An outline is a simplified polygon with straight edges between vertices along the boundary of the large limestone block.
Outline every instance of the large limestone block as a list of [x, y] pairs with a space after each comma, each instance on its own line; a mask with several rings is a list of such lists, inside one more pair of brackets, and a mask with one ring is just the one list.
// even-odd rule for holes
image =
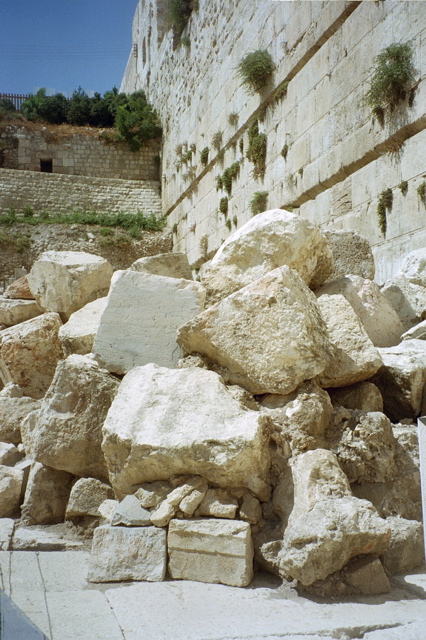
[[108, 466], [111, 483], [119, 498], [133, 492], [140, 484], [166, 479], [174, 474], [187, 475], [199, 475], [221, 487], [247, 487], [261, 497], [267, 497], [269, 464], [268, 437], [268, 418], [257, 412], [243, 410], [238, 402], [231, 397], [221, 379], [216, 373], [198, 368], [173, 370], [151, 364], [131, 370], [124, 378], [103, 426], [104, 437], [102, 446]]
[[401, 336], [402, 340], [406, 340], [417, 339], [426, 340], [426, 319], [416, 325], [406, 332]]
[[165, 578], [167, 553], [166, 546], [166, 532], [156, 527], [112, 527], [108, 525], [103, 525], [95, 529], [89, 565], [88, 578], [89, 582], [141, 581], [161, 581]]
[[8, 518], [16, 515], [19, 510], [22, 483], [24, 474], [21, 470], [6, 466], [0, 464], [0, 518]]
[[34, 297], [30, 290], [28, 283], [28, 280], [26, 276], [22, 276], [8, 286], [4, 292], [4, 296], [5, 298], [25, 300], [34, 300]]
[[404, 328], [396, 312], [375, 282], [356, 275], [347, 275], [325, 285], [318, 291], [316, 295], [329, 294], [340, 294], [344, 296], [357, 315], [374, 346], [379, 347], [389, 347], [399, 344]]
[[10, 327], [38, 316], [44, 312], [42, 310], [35, 300], [6, 299], [8, 298], [0, 296], [0, 326], [3, 325]]
[[386, 282], [383, 288], [383, 292], [398, 314], [404, 326], [404, 329], [407, 330], [420, 321], [426, 319], [426, 248], [422, 248], [412, 252], [406, 256], [396, 276], [390, 281]]
[[332, 229], [323, 231], [331, 250], [333, 258], [334, 269], [329, 280], [333, 280], [349, 274], [353, 274], [373, 280], [375, 275], [375, 268], [374, 259], [370, 244], [367, 239], [352, 230], [342, 230]]
[[44, 310], [58, 312], [64, 319], [68, 319], [70, 315], [88, 303], [107, 294], [113, 272], [112, 266], [104, 258], [84, 252], [64, 251], [47, 251], [38, 258], [27, 277], [31, 291], [39, 304]]
[[192, 274], [187, 255], [183, 253], [168, 253], [140, 258], [131, 265], [131, 270], [146, 272], [155, 275], [183, 279], [192, 280]]
[[65, 512], [70, 493], [73, 476], [67, 472], [59, 471], [36, 462], [32, 464], [25, 493], [25, 498], [22, 507], [22, 523], [27, 525], [48, 524], [54, 524], [64, 521]]
[[303, 384], [290, 394], [284, 396], [272, 394], [265, 395], [260, 401], [263, 411], [267, 412], [279, 430], [282, 438], [288, 443], [293, 454], [302, 452], [318, 447], [320, 440], [330, 423], [333, 410], [329, 395], [312, 380]]
[[233, 234], [222, 244], [202, 278], [202, 282], [206, 288], [209, 303], [215, 302], [242, 288], [280, 266], [287, 265], [295, 270], [309, 287], [316, 288], [326, 280], [333, 270], [332, 255], [324, 235], [317, 226], [305, 219], [282, 209], [274, 209], [255, 216]]
[[59, 329], [62, 323], [60, 317], [57, 313], [47, 313], [0, 332], [0, 376], [4, 384], [15, 383], [21, 387], [25, 395], [38, 399], [44, 396], [53, 378], [57, 363], [62, 356], [62, 351], [58, 336]]
[[355, 410], [359, 410], [369, 412], [374, 412], [376, 411], [383, 412], [383, 398], [377, 386], [370, 382], [361, 382], [351, 386], [331, 389], [328, 392], [333, 405], [339, 405], [348, 409]]
[[103, 297], [89, 303], [71, 315], [68, 321], [59, 329], [59, 337], [65, 356], [70, 355], [74, 353], [84, 355], [92, 352], [94, 339], [99, 326], [101, 317], [107, 303], [107, 297]]
[[385, 520], [381, 519], [371, 503], [355, 498], [351, 492], [347, 477], [341, 470], [335, 455], [329, 451], [321, 449], [302, 454], [295, 459], [292, 470], [294, 485], [294, 505], [284, 534], [282, 547], [279, 557], [280, 571], [308, 586], [341, 569], [351, 558], [361, 555], [381, 553], [387, 548], [390, 536], [390, 530]]
[[170, 522], [168, 535], [169, 571], [172, 578], [198, 581], [208, 583], [218, 583], [241, 587], [246, 586], [251, 582], [253, 575], [253, 547], [249, 523], [231, 520], [199, 519], [185, 521], [175, 519]]
[[268, 393], [288, 394], [306, 380], [321, 374], [331, 361], [333, 352], [328, 337], [326, 328], [318, 309], [315, 297], [292, 268], [284, 266], [271, 272], [211, 307], [179, 329], [178, 340], [186, 355], [198, 352], [229, 371], [229, 380], [256, 394]]
[[66, 519], [74, 517], [87, 516], [99, 517], [100, 513], [98, 509], [103, 502], [114, 498], [113, 492], [110, 486], [94, 478], [80, 478], [73, 484], [66, 509]]
[[16, 445], [21, 442], [21, 426], [24, 420], [29, 414], [40, 406], [40, 401], [35, 400], [27, 397], [15, 398], [4, 396], [0, 393], [0, 441], [11, 443]]
[[397, 346], [380, 349], [380, 354], [383, 362], [382, 366], [372, 380], [380, 389], [384, 402], [384, 411], [394, 423], [404, 418], [415, 418], [420, 414], [425, 391], [426, 377], [426, 340], [411, 339], [403, 342]]
[[39, 410], [31, 416], [33, 420], [26, 420], [22, 430], [22, 437], [27, 453], [36, 460], [48, 466], [80, 476], [90, 476], [103, 480], [108, 478], [106, 466], [101, 447], [101, 430], [108, 410], [119, 386], [119, 381], [102, 369], [92, 360], [85, 356], [75, 354], [60, 362], [49, 390]]
[[116, 272], [113, 278], [106, 308], [102, 315], [100, 325], [95, 338], [93, 350], [97, 358], [110, 371], [121, 374], [125, 373], [134, 367], [154, 362], [162, 366], [176, 367], [181, 356], [180, 349], [176, 342], [176, 332], [179, 327], [202, 311], [205, 295], [203, 287], [198, 282], [154, 275], [143, 271], [139, 272], [130, 270]]
[[389, 573], [396, 574], [407, 572], [424, 564], [425, 555], [424, 546], [423, 528], [421, 523], [414, 520], [407, 520], [400, 517], [391, 517], [386, 518], [391, 530], [391, 536], [388, 549], [383, 554], [382, 559], [384, 566]]
[[379, 352], [373, 345], [355, 312], [343, 296], [339, 294], [333, 295], [323, 294], [318, 299], [318, 305], [327, 327], [331, 342], [335, 349], [335, 354], [330, 364], [318, 378], [320, 385], [324, 387], [340, 387], [350, 385], [367, 379], [374, 375], [382, 364]]

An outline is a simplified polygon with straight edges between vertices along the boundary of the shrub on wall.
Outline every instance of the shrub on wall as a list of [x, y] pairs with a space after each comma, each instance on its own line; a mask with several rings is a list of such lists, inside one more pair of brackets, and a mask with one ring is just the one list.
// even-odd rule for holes
[[275, 66], [271, 56], [267, 50], [258, 50], [244, 55], [237, 68], [237, 72], [242, 80], [242, 84], [247, 86], [248, 90], [253, 93], [260, 91], [267, 83], [275, 68]]
[[260, 133], [258, 123], [256, 119], [250, 127], [248, 133], [249, 143], [247, 153], [247, 158], [255, 164], [253, 173], [254, 177], [262, 177], [265, 171], [267, 140], [265, 133]]
[[268, 192], [263, 191], [261, 192], [255, 192], [250, 203], [251, 209], [253, 216], [261, 213], [266, 210], [268, 196]]

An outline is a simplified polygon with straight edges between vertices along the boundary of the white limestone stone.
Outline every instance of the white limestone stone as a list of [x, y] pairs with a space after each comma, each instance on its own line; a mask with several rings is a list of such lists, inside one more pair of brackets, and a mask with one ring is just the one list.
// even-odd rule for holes
[[40, 315], [43, 311], [36, 301], [32, 300], [24, 300], [10, 299], [0, 296], [0, 326], [3, 325], [9, 327], [25, 321]]
[[22, 523], [27, 525], [46, 524], [52, 524], [63, 522], [68, 501], [70, 494], [73, 476], [67, 472], [61, 471], [47, 467], [35, 461], [31, 466], [25, 493], [25, 498], [21, 509], [22, 519]]
[[363, 278], [374, 279], [375, 271], [374, 259], [370, 244], [367, 239], [352, 230], [325, 229], [324, 233], [332, 253], [334, 269], [329, 279], [332, 280], [348, 274], [355, 274]]
[[11, 467], [0, 465], [0, 518], [8, 518], [14, 516], [16, 516], [19, 511], [22, 484], [23, 480], [23, 473], [21, 470]]
[[0, 394], [0, 441], [11, 443], [18, 445], [21, 441], [21, 425], [28, 414], [37, 409], [41, 402], [28, 397], [14, 398], [3, 396]]
[[368, 379], [379, 369], [382, 364], [379, 352], [373, 345], [355, 312], [343, 296], [339, 294], [333, 295], [323, 294], [318, 299], [318, 304], [329, 334], [331, 342], [335, 349], [335, 355], [331, 362], [317, 378], [322, 387], [340, 387], [350, 385]]
[[34, 263], [27, 277], [31, 291], [39, 304], [44, 310], [57, 312], [65, 319], [69, 318], [71, 314], [90, 302], [107, 294], [113, 271], [112, 267], [104, 258], [84, 252], [64, 251], [46, 251]]
[[94, 582], [139, 581], [161, 581], [165, 578], [167, 553], [166, 546], [166, 531], [155, 527], [112, 527], [108, 525], [102, 525], [95, 530], [94, 534], [88, 574], [88, 581]]
[[76, 539], [76, 536], [63, 524], [49, 525], [22, 526], [16, 527], [13, 535], [11, 548], [15, 551], [52, 551], [81, 550], [85, 543], [80, 539]]
[[269, 273], [217, 303], [179, 329], [178, 341], [186, 354], [200, 353], [219, 365], [226, 368], [229, 381], [239, 385], [256, 394], [269, 393], [288, 394], [304, 381], [322, 373], [331, 361], [333, 351], [329, 341], [326, 327], [318, 308], [315, 297], [294, 270], [286, 265]]
[[104, 501], [113, 499], [114, 495], [110, 486], [95, 478], [79, 478], [73, 485], [70, 493], [65, 515], [66, 519], [78, 516], [91, 516], [95, 517], [100, 515], [99, 508]]
[[6, 384], [13, 382], [21, 387], [25, 395], [37, 399], [43, 397], [52, 381], [58, 360], [62, 357], [62, 351], [57, 333], [62, 323], [58, 313], [47, 313], [26, 321], [0, 332], [0, 378]]
[[111, 520], [111, 525], [116, 526], [120, 525], [125, 526], [147, 526], [151, 524], [150, 517], [150, 512], [143, 508], [135, 495], [127, 495], [115, 508]]
[[101, 316], [106, 306], [107, 301], [107, 297], [103, 297], [91, 302], [72, 314], [67, 322], [59, 329], [59, 338], [65, 355], [67, 356], [73, 353], [82, 354], [87, 354], [92, 351], [94, 339], [100, 323]]
[[257, 524], [260, 520], [262, 516], [262, 511], [261, 506], [259, 500], [250, 493], [246, 492], [243, 497], [242, 503], [239, 510], [239, 518], [251, 524]]
[[395, 516], [386, 518], [391, 530], [391, 536], [388, 549], [382, 555], [382, 559], [385, 569], [391, 574], [405, 573], [424, 564], [425, 556], [423, 532], [423, 524], [415, 520], [408, 520]]
[[101, 524], [110, 524], [111, 519], [115, 510], [119, 503], [119, 501], [114, 499], [108, 499], [104, 500], [98, 508], [98, 513], [102, 519]]
[[324, 282], [332, 272], [332, 256], [325, 237], [318, 227], [305, 219], [282, 209], [275, 209], [261, 213], [254, 217], [236, 231], [222, 244], [202, 278], [202, 282], [207, 290], [209, 303], [215, 302], [258, 279], [278, 267], [286, 265], [294, 269], [308, 286], [315, 288]]
[[88, 476], [104, 480], [108, 478], [104, 457], [101, 449], [102, 427], [107, 412], [120, 384], [116, 379], [86, 356], [74, 354], [59, 363], [51, 386], [38, 411], [30, 416], [32, 420], [27, 420], [22, 427], [22, 438], [27, 452], [36, 460], [56, 469], [66, 471], [78, 476]]
[[0, 518], [0, 551], [9, 551], [10, 547], [15, 525], [15, 521], [10, 518]]
[[147, 508], [157, 507], [172, 490], [170, 483], [166, 481], [157, 481], [159, 482], [147, 483], [142, 484], [135, 493], [135, 494], [143, 508]]
[[111, 484], [119, 497], [132, 493], [138, 485], [167, 478], [174, 474], [196, 474], [221, 487], [247, 487], [257, 495], [268, 495], [269, 465], [268, 436], [268, 418], [253, 411], [245, 411], [228, 393], [221, 378], [215, 373], [201, 369], [169, 369], [150, 364], [143, 367], [136, 367], [125, 376], [104, 423], [102, 446], [108, 466]]
[[137, 260], [130, 266], [131, 270], [138, 271], [143, 271], [155, 275], [183, 279], [192, 280], [192, 272], [189, 264], [187, 255], [183, 253], [168, 253], [145, 257]]
[[229, 495], [225, 490], [217, 489], [209, 489], [206, 493], [196, 513], [196, 516], [208, 516], [218, 518], [234, 519], [238, 508], [238, 504], [237, 500]]
[[176, 367], [181, 356], [180, 349], [176, 342], [176, 329], [202, 311], [205, 297], [204, 289], [199, 283], [187, 280], [154, 275], [143, 271], [139, 272], [130, 270], [116, 272], [113, 277], [106, 307], [102, 315], [100, 325], [95, 338], [93, 350], [95, 355], [108, 370], [122, 374], [127, 372], [134, 367], [154, 362], [161, 366]]
[[359, 318], [373, 345], [377, 347], [389, 347], [399, 344], [404, 328], [396, 312], [375, 282], [356, 275], [347, 275], [325, 285], [317, 291], [317, 295], [328, 294], [339, 294], [343, 295]]
[[14, 444], [2, 442], [0, 440], [0, 465], [11, 466], [13, 467], [18, 461], [22, 459], [23, 455], [17, 448]]
[[401, 336], [402, 340], [419, 339], [426, 340], [426, 320], [424, 320], [413, 327], [407, 331]]
[[246, 586], [251, 582], [253, 575], [253, 548], [249, 523], [232, 520], [198, 519], [192, 520], [174, 520], [170, 522], [168, 535], [169, 571], [172, 578], [212, 583], [219, 583], [234, 586]]
[[383, 413], [383, 399], [379, 389], [376, 385], [370, 382], [362, 382], [346, 387], [330, 389], [328, 391], [333, 405], [339, 405], [349, 409], [370, 412], [378, 411]]

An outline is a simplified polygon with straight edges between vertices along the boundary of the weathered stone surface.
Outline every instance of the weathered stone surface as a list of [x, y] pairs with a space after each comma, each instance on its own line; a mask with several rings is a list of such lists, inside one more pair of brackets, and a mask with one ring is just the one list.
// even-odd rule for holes
[[374, 259], [370, 244], [367, 239], [352, 230], [340, 230], [332, 229], [323, 231], [326, 238], [333, 257], [334, 269], [329, 278], [331, 280], [350, 274], [358, 275], [364, 278], [374, 279], [375, 271]]
[[401, 337], [402, 340], [406, 340], [417, 339], [426, 340], [426, 319], [413, 327], [404, 333]]
[[15, 468], [2, 465], [0, 467], [0, 518], [6, 518], [14, 516], [19, 512], [21, 490], [23, 479], [23, 472]]
[[54, 313], [47, 313], [0, 332], [0, 377], [5, 385], [13, 381], [22, 388], [25, 395], [38, 399], [44, 396], [52, 380], [58, 360], [62, 357], [62, 351], [57, 333], [62, 323], [58, 314]]
[[357, 482], [359, 484], [374, 482], [382, 483], [392, 480], [396, 473], [397, 442], [393, 434], [392, 426], [389, 420], [383, 413], [377, 412], [366, 413], [360, 412], [343, 411], [335, 413], [335, 424], [328, 429], [325, 435], [331, 451], [336, 454], [341, 467], [351, 483]]
[[12, 538], [15, 525], [15, 521], [10, 518], [0, 518], [0, 551], [8, 551], [10, 548]]
[[119, 501], [111, 499], [106, 499], [98, 508], [98, 512], [102, 519], [101, 524], [110, 524], [111, 519], [115, 510], [119, 503]]
[[[14, 398], [3, 395], [0, 391], [0, 441], [5, 442], [12, 443], [16, 445], [21, 442], [21, 425], [26, 416], [39, 407], [40, 402], [29, 397]], [[8, 388], [6, 386], [3, 391]]]
[[85, 516], [90, 516], [99, 517], [100, 514], [99, 509], [100, 505], [106, 500], [115, 498], [113, 492], [110, 486], [94, 478], [81, 478], [73, 484], [66, 509], [66, 519], [74, 517]]
[[406, 256], [397, 274], [392, 280], [385, 283], [382, 291], [396, 311], [406, 330], [410, 329], [413, 325], [425, 319], [426, 309], [426, 248], [422, 248], [412, 252]]
[[111, 520], [111, 525], [115, 526], [119, 525], [126, 526], [147, 526], [151, 524], [150, 517], [150, 512], [143, 508], [137, 498], [133, 495], [128, 495], [118, 504], [114, 510]]
[[317, 295], [329, 294], [330, 295], [339, 294], [343, 295], [358, 317], [374, 346], [379, 347], [390, 347], [399, 343], [404, 328], [396, 312], [375, 282], [356, 275], [347, 275], [325, 285], [317, 291]]
[[11, 299], [0, 296], [0, 326], [3, 325], [10, 327], [38, 316], [44, 312], [42, 310], [35, 300], [21, 300]]
[[110, 264], [103, 258], [85, 252], [63, 251], [47, 251], [38, 258], [27, 277], [31, 291], [39, 304], [44, 310], [58, 312], [64, 320], [68, 319], [70, 315], [88, 303], [107, 294], [109, 288], [113, 270]]
[[107, 297], [103, 297], [89, 303], [71, 315], [68, 321], [59, 329], [59, 338], [65, 355], [67, 356], [73, 353], [82, 354], [87, 354], [92, 351], [94, 339], [100, 323], [101, 316], [106, 306], [107, 301]]
[[140, 258], [131, 265], [130, 270], [146, 272], [155, 275], [183, 279], [192, 280], [192, 272], [189, 264], [187, 255], [184, 253], [168, 253]]
[[0, 465], [10, 466], [14, 466], [18, 461], [22, 459], [23, 455], [17, 448], [14, 444], [2, 442], [0, 440]]
[[86, 543], [80, 539], [77, 539], [75, 534], [64, 524], [59, 524], [55, 525], [37, 525], [28, 527], [22, 526], [15, 528], [12, 540], [12, 549], [15, 551], [54, 551], [77, 550], [83, 549]]
[[262, 277], [268, 272], [285, 265], [294, 269], [309, 287], [316, 288], [328, 278], [333, 269], [331, 252], [325, 237], [318, 227], [302, 217], [280, 209], [275, 209], [258, 214], [236, 231], [222, 244], [202, 278], [202, 282], [207, 290], [208, 300], [210, 304], [223, 298]]
[[198, 487], [194, 489], [186, 496], [182, 500], [179, 505], [179, 510], [183, 513], [188, 517], [192, 516], [202, 501], [208, 489], [208, 484], [205, 480]]
[[261, 506], [258, 499], [251, 494], [247, 492], [243, 497], [242, 503], [239, 510], [239, 518], [251, 524], [257, 524], [260, 520], [262, 516], [262, 511]]
[[329, 426], [332, 415], [332, 406], [328, 394], [312, 380], [303, 384], [290, 394], [284, 396], [272, 394], [265, 395], [260, 401], [263, 411], [266, 411], [280, 431], [282, 438], [289, 443], [290, 448], [293, 453], [299, 453], [321, 446], [321, 437]]
[[166, 569], [166, 531], [153, 527], [112, 527], [108, 525], [103, 525], [95, 530], [94, 535], [88, 573], [88, 581], [93, 582], [127, 581], [129, 580], [160, 581], [164, 580]]
[[144, 483], [134, 494], [138, 499], [143, 508], [147, 508], [157, 507], [172, 490], [170, 483], [166, 481], [159, 481], [151, 483]]
[[206, 493], [196, 513], [196, 517], [201, 516], [208, 516], [218, 518], [224, 518], [231, 519], [235, 518], [238, 507], [238, 502], [225, 491], [220, 489], [209, 489]]
[[44, 524], [55, 524], [63, 521], [71, 489], [73, 478], [72, 474], [47, 467], [37, 462], [32, 464], [25, 493], [25, 499], [21, 509], [22, 517], [22, 523], [27, 525]]
[[377, 595], [389, 592], [391, 589], [389, 581], [382, 564], [378, 558], [371, 558], [367, 557], [358, 559], [349, 565], [344, 575], [344, 579], [345, 583], [355, 588], [360, 593], [367, 595]]
[[177, 366], [181, 353], [176, 341], [176, 329], [202, 311], [204, 304], [205, 293], [200, 283], [183, 279], [169, 278], [130, 270], [116, 272], [113, 277], [107, 303], [95, 338], [93, 350], [95, 355], [108, 370], [122, 374], [137, 366], [154, 362], [159, 365], [173, 368]]
[[4, 292], [4, 297], [11, 299], [19, 299], [34, 300], [34, 297], [30, 290], [28, 283], [28, 280], [26, 276], [22, 276], [13, 282], [8, 286]]
[[284, 534], [282, 549], [279, 555], [280, 569], [283, 575], [288, 575], [300, 581], [303, 585], [308, 586], [339, 570], [352, 558], [357, 556], [383, 552], [387, 547], [390, 535], [390, 531], [386, 522], [380, 518], [372, 505], [366, 501], [359, 500], [352, 495], [347, 478], [340, 468], [336, 456], [329, 451], [319, 449], [302, 454], [295, 459], [292, 470], [294, 482], [294, 507]]
[[335, 356], [322, 374], [317, 377], [322, 387], [340, 387], [350, 385], [364, 380], [372, 376], [380, 367], [382, 363], [379, 353], [370, 340], [358, 317], [350, 305], [342, 295], [332, 295], [324, 294], [318, 298], [318, 304], [322, 315], [325, 321], [331, 342], [335, 348]]
[[426, 341], [415, 339], [404, 341], [397, 346], [379, 350], [383, 362], [382, 366], [372, 380], [380, 389], [384, 402], [384, 411], [394, 423], [404, 418], [415, 418], [421, 413], [423, 397], [426, 380]]
[[178, 341], [186, 354], [200, 353], [229, 371], [228, 379], [255, 394], [268, 393], [288, 394], [301, 383], [321, 373], [330, 362], [332, 353], [325, 325], [318, 310], [315, 298], [294, 270], [284, 266], [271, 272], [208, 309], [181, 328], [178, 333]]
[[167, 526], [178, 510], [176, 506], [173, 505], [166, 500], [165, 499], [162, 503], [151, 512], [150, 519], [153, 524], [158, 527], [163, 527]]
[[169, 560], [169, 571], [172, 578], [179, 579], [193, 580], [210, 583], [220, 583], [235, 586], [246, 586], [250, 583], [253, 576], [253, 548], [249, 523], [230, 520], [200, 520], [172, 520], [169, 526], [168, 540]]
[[150, 364], [132, 370], [125, 376], [105, 421], [103, 429], [104, 437], [102, 446], [109, 469], [110, 479], [116, 493], [120, 497], [132, 492], [139, 484], [160, 480], [175, 474], [197, 474], [222, 487], [247, 487], [257, 495], [264, 496], [268, 494], [269, 463], [268, 440], [268, 418], [256, 412], [242, 410], [238, 402], [230, 397], [220, 377], [213, 372], [197, 368], [172, 370]]
[[359, 410], [369, 412], [374, 412], [376, 411], [383, 412], [383, 398], [377, 386], [370, 382], [361, 382], [348, 387], [329, 389], [328, 392], [333, 405], [339, 405], [348, 409], [355, 410]]
[[382, 561], [385, 568], [390, 574], [395, 574], [407, 572], [424, 564], [424, 547], [423, 528], [421, 523], [414, 520], [408, 520], [398, 517], [388, 517], [387, 520], [391, 530], [391, 536], [389, 546], [382, 556]]
[[31, 416], [32, 420], [27, 420], [22, 429], [22, 437], [26, 450], [33, 458], [46, 465], [80, 476], [90, 476], [103, 480], [108, 478], [106, 466], [101, 448], [102, 426], [107, 412], [119, 386], [119, 381], [98, 366], [90, 359], [85, 356], [75, 354], [60, 362], [51, 386], [39, 410]]

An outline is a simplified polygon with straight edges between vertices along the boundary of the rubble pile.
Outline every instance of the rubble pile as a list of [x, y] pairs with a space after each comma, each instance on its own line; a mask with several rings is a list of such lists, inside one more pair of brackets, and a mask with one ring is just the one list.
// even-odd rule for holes
[[[183, 254], [165, 254], [136, 261], [128, 270], [114, 272], [104, 259], [79, 252], [46, 252], [35, 262], [25, 282], [10, 287], [0, 299], [0, 541], [3, 549], [79, 547], [74, 531], [93, 539], [88, 580], [98, 582], [175, 578], [239, 586], [247, 586], [259, 566], [309, 592], [325, 595], [389, 592], [391, 574], [412, 569], [423, 562], [419, 460], [415, 420], [425, 409], [426, 359], [426, 248], [408, 255], [395, 279], [381, 288], [373, 282], [375, 264], [367, 241], [351, 231], [322, 231], [312, 223], [284, 210], [271, 210], [255, 217], [226, 240], [198, 282], [193, 280], [187, 259]], [[55, 537], [55, 527], [62, 528], [62, 541]]]

